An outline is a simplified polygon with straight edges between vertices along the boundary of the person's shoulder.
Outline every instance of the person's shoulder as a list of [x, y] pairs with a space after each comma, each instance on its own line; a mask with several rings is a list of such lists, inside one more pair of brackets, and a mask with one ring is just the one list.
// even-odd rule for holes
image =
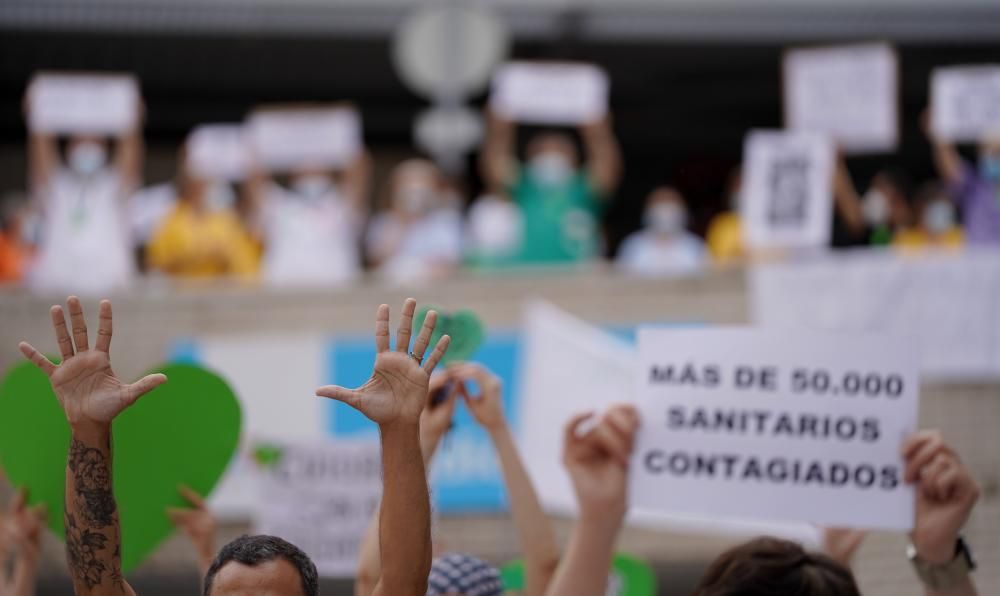
[[619, 257], [626, 257], [634, 254], [649, 242], [649, 233], [645, 230], [637, 230], [628, 235], [622, 242], [619, 252]]

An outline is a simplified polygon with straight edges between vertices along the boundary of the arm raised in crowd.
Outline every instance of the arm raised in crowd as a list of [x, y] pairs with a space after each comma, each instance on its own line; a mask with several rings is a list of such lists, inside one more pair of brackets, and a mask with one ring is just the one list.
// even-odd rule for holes
[[838, 153], [833, 176], [833, 193], [835, 207], [850, 231], [854, 234], [861, 234], [865, 228], [865, 220], [862, 212], [861, 199], [852, 180], [843, 155]]
[[[545, 593], [559, 563], [560, 553], [553, 527], [542, 509], [537, 495], [519, 454], [503, 412], [502, 385], [500, 379], [487, 369], [477, 364], [463, 363], [449, 369], [449, 373], [459, 382], [464, 401], [475, 419], [489, 434], [499, 459], [524, 561], [526, 596], [541, 596]], [[477, 394], [468, 394], [468, 381], [474, 382], [480, 390]]]
[[[450, 428], [456, 403], [454, 384], [450, 392], [440, 404], [435, 405], [428, 401], [421, 415], [420, 424], [420, 444], [425, 470], [429, 472], [431, 461], [443, 436]], [[358, 557], [358, 567], [355, 580], [354, 596], [371, 596], [381, 576], [381, 561], [379, 549], [379, 512], [375, 510], [361, 544]], [[449, 386], [450, 376], [446, 374], [439, 374], [432, 377], [429, 384], [429, 395], [433, 396], [436, 392]]]
[[580, 513], [565, 554], [547, 591], [548, 596], [601, 596], [605, 594], [615, 543], [627, 510], [627, 484], [629, 463], [640, 418], [632, 405], [618, 405], [609, 409], [594, 428], [585, 433], [580, 433], [581, 424], [591, 417], [591, 413], [580, 414], [571, 419], [565, 430], [563, 459], [578, 499]]
[[489, 189], [497, 190], [509, 188], [514, 182], [517, 171], [517, 163], [515, 141], [515, 125], [501, 116], [487, 109], [486, 115], [487, 125], [487, 135], [480, 156], [480, 164], [481, 174]]
[[112, 459], [111, 428], [114, 418], [148, 392], [167, 381], [163, 374], [149, 375], [132, 384], [122, 383], [111, 369], [109, 353], [112, 331], [112, 314], [110, 301], [101, 301], [99, 330], [92, 350], [89, 344], [87, 328], [80, 300], [71, 296], [68, 301], [72, 332], [72, 338], [61, 306], [52, 306], [51, 317], [62, 359], [56, 366], [31, 345], [23, 342], [19, 346], [22, 353], [46, 374], [69, 422], [71, 435], [66, 474], [65, 507], [66, 550], [70, 573], [77, 595], [135, 595], [121, 574], [121, 545], [119, 515], [112, 488]]
[[587, 173], [592, 185], [603, 198], [610, 198], [617, 188], [623, 174], [623, 164], [620, 148], [611, 125], [610, 116], [606, 116], [600, 120], [584, 125], [580, 129], [585, 149]]
[[930, 116], [929, 111], [925, 111], [921, 118], [921, 126], [932, 147], [932, 157], [939, 176], [948, 184], [958, 184], [962, 179], [963, 166], [962, 159], [955, 146], [936, 135], [930, 124]]
[[[5, 585], [0, 579], [0, 594], [12, 596], [34, 596], [43, 530], [46, 517], [46, 513], [43, 504], [32, 507], [26, 505], [27, 495], [23, 488], [15, 496], [5, 517], [0, 522], [0, 545], [9, 544], [14, 547], [15, 555], [10, 581]], [[5, 562], [8, 560], [0, 547], [0, 561]]]
[[438, 317], [434, 311], [429, 311], [411, 352], [409, 347], [416, 301], [408, 299], [404, 306], [397, 336], [396, 351], [390, 350], [389, 307], [381, 304], [377, 312], [375, 332], [377, 355], [372, 376], [363, 386], [352, 390], [337, 386], [325, 386], [317, 389], [317, 395], [344, 402], [378, 424], [382, 443], [383, 493], [379, 516], [379, 533], [381, 574], [373, 593], [378, 595], [423, 596], [426, 592], [432, 554], [430, 534], [430, 502], [420, 443], [419, 422], [428, 395], [430, 375], [447, 348], [451, 338], [443, 336], [426, 360], [423, 358]]
[[[915, 484], [916, 500], [916, 520], [910, 537], [918, 562], [937, 567], [950, 564], [963, 555], [957, 551], [961, 531], [980, 495], [979, 487], [954, 450], [947, 445], [938, 431], [928, 430], [915, 433], [903, 445], [903, 455], [906, 461], [905, 480]], [[976, 596], [978, 592], [969, 574], [965, 573], [960, 577], [947, 580], [937, 586], [926, 585], [926, 596]]]
[[362, 150], [348, 166], [344, 171], [343, 184], [345, 195], [358, 214], [368, 214], [368, 202], [371, 185], [371, 157], [367, 150]]
[[141, 185], [144, 151], [144, 144], [142, 134], [142, 123], [145, 116], [144, 112], [145, 108], [140, 99], [137, 109], [138, 117], [135, 127], [123, 133], [117, 140], [116, 153], [114, 157], [114, 164], [121, 178], [124, 189], [129, 192], [135, 190]]
[[166, 512], [168, 517], [175, 526], [184, 533], [194, 548], [198, 561], [200, 577], [205, 577], [216, 555], [216, 545], [217, 521], [201, 495], [190, 488], [182, 485], [178, 489], [181, 495], [192, 507], [184, 508], [169, 507]]

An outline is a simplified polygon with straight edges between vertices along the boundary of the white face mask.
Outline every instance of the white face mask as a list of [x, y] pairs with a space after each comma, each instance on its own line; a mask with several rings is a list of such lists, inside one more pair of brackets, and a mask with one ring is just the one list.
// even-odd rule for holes
[[653, 205], [647, 208], [643, 216], [644, 225], [651, 230], [658, 233], [671, 235], [679, 233], [685, 229], [687, 221], [687, 214], [683, 207], [673, 202], [661, 202]]
[[84, 141], [73, 145], [70, 149], [68, 155], [68, 162], [71, 169], [75, 172], [81, 175], [90, 175], [100, 170], [105, 164], [107, 160], [107, 154], [106, 150], [102, 144], [94, 141]]
[[306, 198], [313, 199], [319, 198], [331, 191], [333, 187], [333, 182], [329, 177], [317, 174], [310, 174], [297, 177], [292, 181], [292, 186], [296, 192]]
[[870, 225], [875, 226], [884, 224], [888, 222], [890, 213], [890, 207], [888, 198], [880, 191], [871, 187], [865, 194], [862, 200], [862, 211], [865, 221]]
[[923, 218], [923, 226], [930, 232], [936, 234], [940, 234], [948, 231], [955, 225], [955, 214], [953, 205], [946, 199], [936, 199], [925, 207]]
[[529, 164], [529, 169], [538, 182], [544, 186], [559, 186], [566, 183], [573, 173], [573, 167], [569, 159], [563, 153], [548, 151], [538, 154], [532, 158]]
[[401, 208], [405, 212], [411, 215], [419, 215], [424, 213], [429, 210], [433, 206], [435, 197], [434, 191], [430, 188], [422, 185], [411, 185], [401, 187], [394, 198], [394, 204]]
[[213, 211], [224, 211], [232, 208], [236, 201], [236, 194], [233, 189], [231, 184], [224, 182], [212, 182], [206, 190], [205, 203], [208, 210]]

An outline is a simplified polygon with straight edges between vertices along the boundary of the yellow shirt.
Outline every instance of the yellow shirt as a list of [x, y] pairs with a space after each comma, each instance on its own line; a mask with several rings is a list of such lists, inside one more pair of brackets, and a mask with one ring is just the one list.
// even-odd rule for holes
[[226, 275], [251, 276], [257, 272], [259, 255], [249, 235], [233, 211], [213, 211], [197, 212], [186, 203], [180, 202], [161, 224], [149, 244], [147, 258], [149, 266], [169, 274], [184, 277], [208, 277]]
[[955, 226], [940, 236], [933, 238], [924, 230], [919, 228], [913, 228], [898, 231], [894, 236], [892, 246], [904, 252], [916, 252], [933, 248], [942, 248], [952, 250], [961, 248], [964, 244], [964, 233], [960, 227]]
[[743, 259], [746, 254], [742, 236], [740, 217], [736, 212], [728, 211], [716, 215], [711, 221], [707, 233], [707, 243], [709, 252], [715, 262], [722, 264], [734, 263]]

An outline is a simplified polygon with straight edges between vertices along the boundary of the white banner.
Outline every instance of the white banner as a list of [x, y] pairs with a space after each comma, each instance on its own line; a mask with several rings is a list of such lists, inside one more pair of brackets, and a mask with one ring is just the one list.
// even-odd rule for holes
[[529, 124], [564, 125], [576, 126], [597, 121], [604, 117], [608, 108], [609, 80], [607, 74], [596, 65], [550, 62], [509, 62], [498, 68], [494, 76], [490, 100], [490, 107], [505, 119]]
[[744, 182], [740, 202], [741, 218], [747, 245], [754, 249], [823, 247], [829, 244], [832, 212], [832, 180], [835, 156], [832, 143], [824, 136], [816, 133], [772, 131], [759, 130], [748, 133], [744, 148]]
[[255, 532], [282, 537], [305, 551], [316, 565], [321, 577], [355, 577], [358, 551], [368, 525], [379, 503], [382, 488], [380, 444], [375, 438], [352, 440], [345, 439], [261, 446], [257, 451], [259, 466], [259, 499], [254, 521]]
[[140, 119], [140, 96], [138, 83], [134, 76], [125, 74], [91, 74], [39, 73], [33, 77], [28, 87], [26, 95], [28, 106], [28, 126], [31, 131], [52, 134], [75, 134], [118, 135], [138, 127]]
[[245, 179], [249, 172], [251, 155], [243, 124], [207, 124], [198, 126], [189, 134], [185, 144], [187, 165], [193, 174], [207, 179], [237, 181]]
[[986, 134], [1000, 134], [1000, 64], [938, 68], [933, 71], [931, 81], [931, 128], [937, 136], [948, 141], [978, 143]]
[[324, 167], [335, 168], [347, 166], [361, 151], [363, 147], [361, 117], [357, 110], [349, 106], [265, 108], [254, 111], [250, 116], [248, 122], [252, 145], [256, 159], [262, 166], [274, 170], [287, 170], [306, 167]]
[[862, 44], [856, 45], [789, 50], [783, 57], [785, 125], [790, 129], [829, 134], [846, 153], [886, 152], [895, 150], [898, 140], [899, 105], [898, 92], [898, 69], [896, 53], [889, 44]]
[[914, 258], [887, 252], [866, 251], [832, 255], [816, 262], [757, 265], [751, 270], [749, 287], [752, 321], [758, 325], [796, 329], [820, 329], [846, 333], [877, 332], [903, 337], [919, 356], [920, 374], [926, 380], [942, 381], [997, 380], [1000, 376], [1000, 251], [968, 251], [964, 253], [930, 253]]
[[905, 342], [882, 337], [770, 332], [746, 328], [685, 329], [643, 328], [639, 333], [638, 383], [642, 422], [632, 466], [630, 494], [635, 506], [669, 512], [756, 519], [805, 521], [827, 526], [908, 530], [914, 521], [913, 488], [903, 482], [904, 463], [899, 451], [905, 437], [917, 429], [918, 383], [916, 364]]

